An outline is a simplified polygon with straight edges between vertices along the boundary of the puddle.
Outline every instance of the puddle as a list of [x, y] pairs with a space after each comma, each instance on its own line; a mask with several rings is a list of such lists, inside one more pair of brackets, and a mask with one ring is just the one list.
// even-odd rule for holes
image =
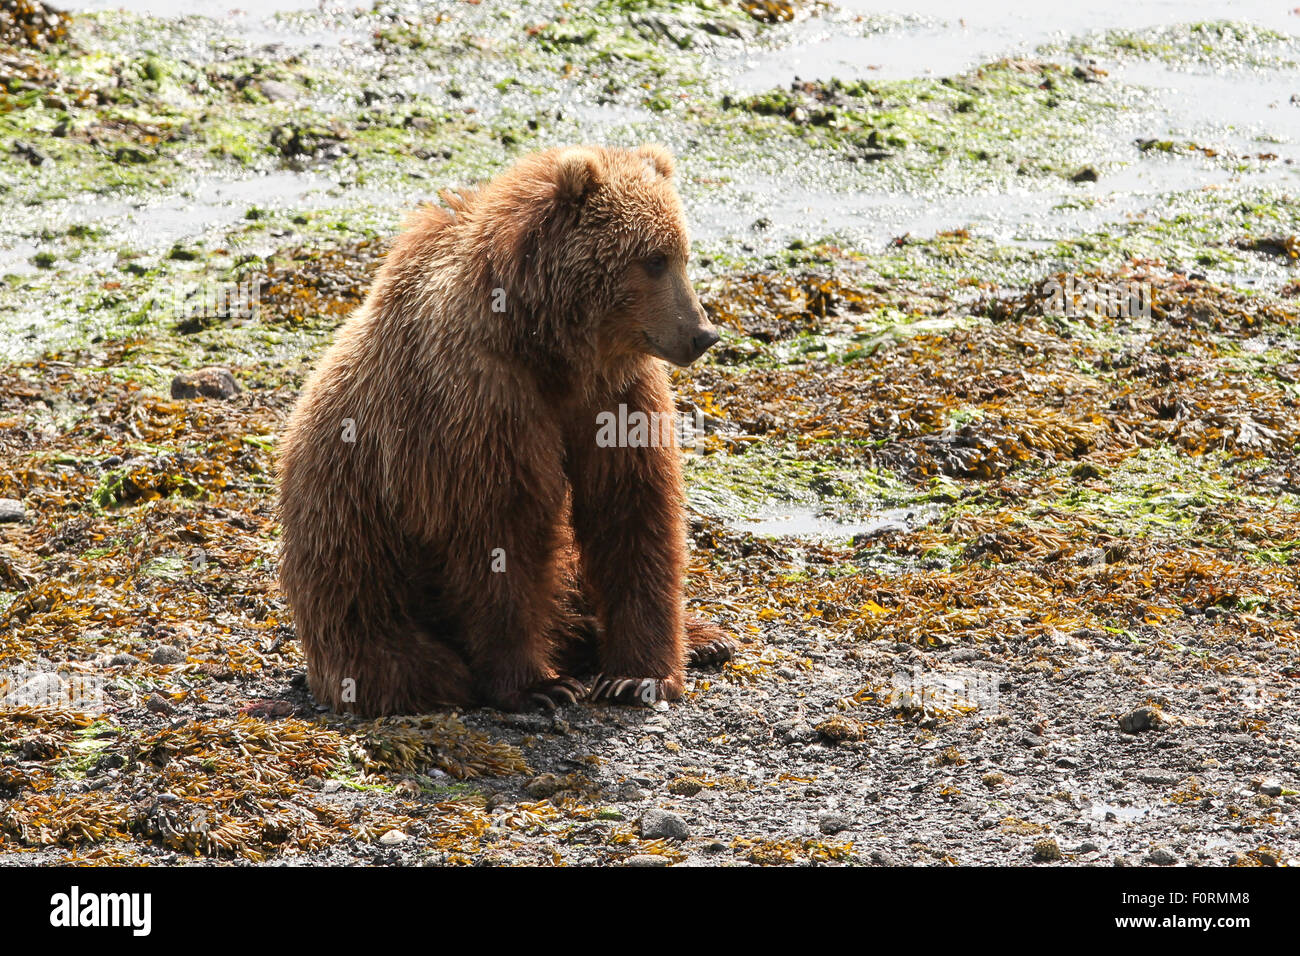
[[1124, 806], [1094, 802], [1089, 808], [1089, 815], [1094, 819], [1105, 822], [1111, 815], [1115, 818], [1114, 822], [1133, 823], [1147, 818], [1151, 813], [1153, 808], [1140, 806]]
[[771, 509], [761, 517], [754, 519], [735, 519], [728, 523], [736, 530], [767, 537], [791, 537], [807, 539], [844, 539], [896, 530], [907, 532], [935, 521], [943, 512], [938, 505], [927, 505], [916, 508], [891, 509], [872, 513], [856, 521], [839, 519], [822, 515], [815, 507], [793, 506], [783, 509]]

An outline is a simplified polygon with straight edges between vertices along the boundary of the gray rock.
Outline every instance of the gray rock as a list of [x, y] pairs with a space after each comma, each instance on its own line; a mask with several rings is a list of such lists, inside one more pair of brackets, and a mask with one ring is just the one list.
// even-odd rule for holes
[[1121, 731], [1131, 734], [1135, 734], [1164, 727], [1168, 724], [1159, 708], [1146, 706], [1137, 708], [1121, 717], [1118, 722]]
[[556, 774], [546, 773], [532, 779], [525, 788], [528, 794], [536, 798], [546, 798], [552, 796], [562, 788], [563, 782]]
[[164, 644], [157, 647], [150, 658], [151, 663], [161, 665], [168, 665], [184, 663], [187, 656], [183, 649], [170, 645]]
[[689, 828], [685, 820], [679, 814], [656, 808], [645, 810], [639, 821], [641, 838], [646, 839], [664, 838], [678, 840], [689, 838], [690, 833]]
[[1283, 791], [1283, 786], [1279, 781], [1272, 779], [1267, 779], [1260, 785], [1259, 792], [1267, 796], [1278, 797], [1282, 795]]
[[216, 366], [211, 366], [188, 372], [179, 373], [171, 382], [171, 398], [176, 399], [192, 399], [200, 396], [224, 400], [231, 398], [240, 393], [240, 389], [229, 369]]
[[818, 815], [818, 827], [823, 834], [831, 835], [850, 828], [852, 823], [849, 817], [845, 814], [832, 811], [827, 811]]
[[1171, 785], [1177, 783], [1180, 778], [1178, 775], [1161, 770], [1155, 769], [1142, 769], [1137, 772], [1137, 779], [1141, 782], [1150, 785]]
[[640, 854], [626, 858], [625, 865], [631, 867], [663, 868], [669, 866], [671, 862], [669, 858], [661, 855], [651, 854]]
[[21, 500], [14, 499], [0, 498], [0, 523], [8, 523], [25, 521], [26, 516], [25, 507]]
[[792, 744], [806, 742], [816, 737], [816, 731], [809, 723], [797, 721], [790, 721], [777, 726], [776, 730], [779, 735], [781, 743], [788, 746]]
[[1178, 862], [1178, 857], [1171, 851], [1164, 847], [1158, 847], [1153, 850], [1144, 858], [1144, 862], [1150, 863], [1155, 865], [1166, 866], [1172, 865]]
[[297, 91], [289, 84], [274, 80], [267, 79], [259, 82], [258, 86], [262, 95], [272, 102], [297, 99]]

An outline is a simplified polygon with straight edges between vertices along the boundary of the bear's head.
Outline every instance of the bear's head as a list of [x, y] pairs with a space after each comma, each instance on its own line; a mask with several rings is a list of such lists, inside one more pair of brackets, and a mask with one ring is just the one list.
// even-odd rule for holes
[[485, 237], [492, 273], [502, 281], [506, 294], [523, 305], [529, 322], [559, 338], [579, 337], [593, 344], [603, 362], [648, 353], [683, 367], [690, 364], [719, 339], [686, 275], [690, 241], [681, 204], [673, 182], [673, 159], [661, 146], [647, 145], [632, 150], [589, 146], [559, 148], [529, 155], [484, 189], [477, 204], [487, 213], [479, 222], [496, 224], [492, 235]]

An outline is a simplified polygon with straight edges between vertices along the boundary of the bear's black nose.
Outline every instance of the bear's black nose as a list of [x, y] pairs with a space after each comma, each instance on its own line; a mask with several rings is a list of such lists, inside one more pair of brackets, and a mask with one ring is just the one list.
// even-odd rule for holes
[[695, 335], [692, 340], [692, 346], [697, 356], [701, 355], [719, 340], [719, 333], [714, 329], [710, 328]]

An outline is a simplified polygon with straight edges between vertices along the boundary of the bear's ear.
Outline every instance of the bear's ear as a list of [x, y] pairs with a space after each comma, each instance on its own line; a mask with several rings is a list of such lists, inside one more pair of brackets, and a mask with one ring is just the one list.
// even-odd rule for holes
[[636, 150], [636, 154], [647, 162], [650, 167], [660, 176], [666, 179], [671, 179], [674, 175], [674, 160], [670, 153], [662, 146], [658, 144], [647, 144], [641, 146]]
[[562, 203], [580, 204], [599, 186], [601, 175], [599, 157], [592, 150], [580, 147], [576, 147], [563, 151], [557, 158], [554, 173], [556, 188], [555, 199]]

